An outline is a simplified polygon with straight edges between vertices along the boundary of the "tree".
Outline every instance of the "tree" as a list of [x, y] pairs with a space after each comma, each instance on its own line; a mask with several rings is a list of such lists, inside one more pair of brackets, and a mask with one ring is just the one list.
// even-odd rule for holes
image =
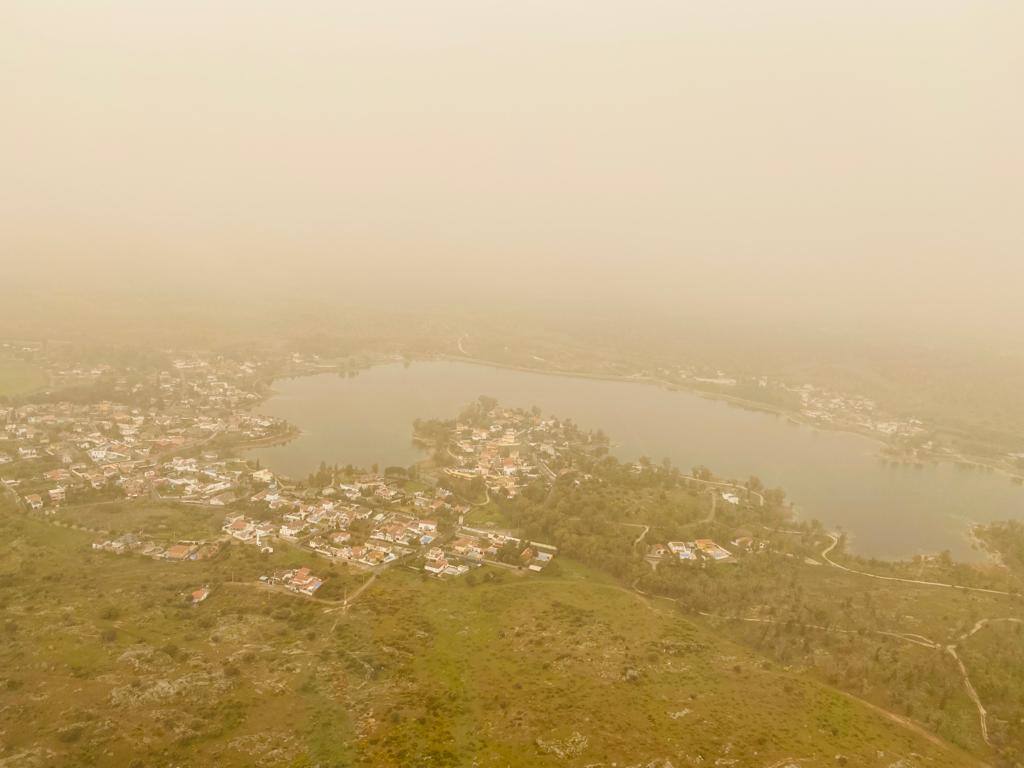
[[691, 473], [694, 478], [707, 481], [712, 479], [713, 475], [710, 469], [702, 465], [697, 465], [692, 469]]

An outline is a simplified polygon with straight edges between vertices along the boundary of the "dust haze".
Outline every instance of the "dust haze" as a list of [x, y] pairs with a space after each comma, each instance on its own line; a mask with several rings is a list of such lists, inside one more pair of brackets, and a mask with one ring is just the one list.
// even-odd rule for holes
[[1021, 33], [1024, 9], [1002, 2], [813, 3], [577, 2], [302, 3], [135, 3], [116, 1], [84, 3], [7, 2], [0, 27], [5, 103], [2, 144], [0, 261], [17, 294], [155, 295], [171, 300], [227, 295], [234, 303], [292, 298], [379, 306], [488, 308], [713, 319], [743, 327], [907, 334], [930, 343], [943, 335], [1012, 346], [1020, 341], [1024, 179]]
[[493, 768], [752, 766], [763, 768], [1024, 768], [1024, 1], [1010, 0], [0, 0], [0, 768], [254, 768], [413, 766]]

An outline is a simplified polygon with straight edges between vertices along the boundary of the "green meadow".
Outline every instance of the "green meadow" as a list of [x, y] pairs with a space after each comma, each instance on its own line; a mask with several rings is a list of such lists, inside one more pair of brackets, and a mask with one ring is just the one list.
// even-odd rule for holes
[[[91, 551], [92, 534], [42, 521], [8, 508], [0, 514], [0, 606], [4, 617], [0, 647], [0, 758], [4, 765], [125, 766], [217, 765], [222, 766], [541, 766], [654, 765], [821, 766], [837, 764], [837, 754], [854, 766], [964, 766], [971, 759], [801, 672], [785, 669], [687, 619], [670, 601], [648, 599], [566, 558], [551, 576], [482, 569], [459, 579], [443, 582], [401, 565], [384, 572], [346, 612], [336, 600], [366, 579], [288, 546], [262, 556], [251, 546], [231, 545], [215, 560], [175, 563]], [[316, 601], [259, 586], [258, 575], [304, 562], [328, 580]], [[172, 514], [171, 507], [142, 511], [112, 507], [80, 510], [80, 523], [151, 523]], [[207, 601], [192, 607], [186, 596], [203, 583], [213, 588]], [[195, 511], [182, 510], [182, 519], [205, 533], [211, 524]]]
[[45, 373], [34, 365], [16, 358], [0, 357], [0, 396], [15, 396], [38, 389], [46, 385], [47, 379]]

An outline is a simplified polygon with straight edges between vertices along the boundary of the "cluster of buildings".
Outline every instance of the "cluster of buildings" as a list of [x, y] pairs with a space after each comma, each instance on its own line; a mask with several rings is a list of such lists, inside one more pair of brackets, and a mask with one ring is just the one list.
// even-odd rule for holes
[[717, 562], [734, 563], [738, 553], [756, 554], [768, 551], [768, 542], [748, 535], [741, 535], [730, 542], [731, 550], [711, 540], [702, 538], [689, 541], [671, 541], [652, 545], [647, 548], [647, 558], [655, 564], [660, 561], [673, 558], [683, 561], [695, 563], [713, 563]]
[[[272, 553], [276, 542], [289, 542], [321, 557], [363, 567], [383, 566], [411, 555], [421, 556], [425, 571], [441, 576], [458, 576], [485, 562], [539, 571], [554, 557], [554, 548], [522, 541], [506, 534], [461, 527], [469, 507], [456, 502], [453, 492], [375, 473], [331, 478], [323, 488], [292, 484], [243, 459], [222, 456], [221, 448], [288, 437], [289, 424], [253, 413], [271, 375], [266, 363], [193, 356], [173, 357], [162, 370], [94, 365], [47, 364], [50, 386], [90, 388], [85, 396], [0, 406], [0, 479], [31, 510], [53, 515], [66, 505], [142, 497], [222, 509], [227, 513], [217, 541], [159, 541], [143, 530], [95, 541], [93, 549], [114, 554], [135, 554], [167, 561], [197, 560], [215, 556], [226, 542], [239, 542]], [[532, 481], [552, 482], [568, 463], [567, 451], [586, 439], [571, 423], [541, 418], [539, 413], [495, 408], [457, 426], [444, 448], [452, 463], [445, 470], [448, 479], [480, 479], [490, 493], [513, 497]], [[311, 595], [321, 583], [305, 569], [266, 577], [295, 591]]]
[[177, 360], [169, 370], [136, 378], [118, 377], [109, 368], [56, 370], [53, 376], [73, 380], [105, 377], [113, 399], [86, 403], [68, 400], [0, 407], [0, 470], [7, 485], [19, 494], [30, 509], [52, 511], [69, 501], [114, 497], [131, 498], [155, 492], [192, 502], [230, 504], [229, 488], [244, 468], [214, 467], [211, 461], [178, 458], [167, 462], [167, 457], [195, 451], [219, 438], [240, 442], [271, 439], [288, 434], [286, 423], [249, 412], [261, 397], [257, 364], [231, 361]]
[[375, 475], [365, 475], [355, 480], [335, 483], [313, 492], [285, 486], [268, 470], [250, 471], [249, 479], [258, 489], [247, 498], [247, 507], [258, 511], [257, 515], [234, 513], [227, 516], [222, 529], [226, 535], [240, 542], [253, 544], [266, 551], [273, 551], [272, 543], [275, 539], [298, 545], [326, 558], [369, 567], [387, 564], [433, 543], [438, 536], [438, 520], [417, 514], [424, 512], [461, 515], [467, 508], [450, 504], [450, 492], [439, 488], [431, 494], [422, 491], [408, 492], [400, 482]]
[[120, 554], [135, 553], [167, 560], [201, 559], [215, 554], [220, 544], [232, 541], [256, 547], [269, 554], [278, 540], [302, 547], [320, 556], [358, 566], [372, 567], [388, 564], [411, 553], [430, 547], [438, 538], [438, 520], [415, 514], [424, 510], [449, 515], [462, 515], [468, 508], [450, 504], [450, 492], [439, 488], [431, 494], [420, 491], [409, 493], [398, 482], [374, 475], [312, 491], [307, 488], [287, 486], [267, 469], [256, 469], [239, 459], [219, 460], [211, 453], [199, 458], [174, 458], [162, 464], [156, 493], [162, 499], [227, 508], [218, 542], [175, 543], [165, 547], [134, 533], [95, 543], [94, 549]]
[[800, 398], [801, 407], [800, 412], [803, 417], [820, 425], [828, 427], [851, 427], [891, 438], [911, 438], [920, 435], [926, 431], [924, 423], [917, 419], [896, 419], [882, 416], [875, 401], [867, 397], [845, 395], [807, 384], [800, 386], [787, 388]]
[[720, 562], [724, 561], [733, 562], [734, 558], [733, 553], [710, 539], [697, 539], [692, 541], [670, 541], [665, 544], [653, 544], [648, 549], [648, 557], [655, 560], [661, 560], [667, 558], [676, 558], [680, 560], [693, 562], [704, 561]]
[[[421, 491], [408, 494], [393, 482], [378, 477], [366, 476], [359, 481], [322, 489], [316, 500], [304, 499], [274, 483], [251, 497], [277, 509], [279, 514], [269, 519], [230, 513], [225, 520], [223, 533], [238, 541], [252, 544], [271, 552], [274, 539], [290, 542], [328, 559], [360, 567], [384, 566], [411, 555], [423, 555], [425, 571], [440, 576], [458, 576], [485, 562], [500, 563], [539, 572], [555, 557], [556, 549], [549, 545], [526, 542], [502, 532], [475, 529], [459, 525], [443, 534], [438, 519], [415, 514], [426, 510], [443, 515], [449, 520], [460, 519], [469, 508], [451, 503], [451, 492], [437, 488], [432, 495]], [[361, 487], [359, 498], [367, 503], [357, 503], [339, 489]], [[390, 489], [397, 500], [383, 502], [380, 491], [383, 487]]]
[[827, 428], [855, 429], [887, 438], [899, 439], [917, 437], [928, 430], [921, 420], [910, 418], [895, 418], [882, 414], [876, 402], [868, 397], [840, 393], [810, 384], [795, 385], [763, 375], [745, 376], [720, 370], [680, 366], [672, 368], [658, 368], [640, 375], [674, 383], [690, 384], [700, 388], [712, 387], [723, 390], [743, 388], [742, 396], [748, 397], [752, 388], [766, 392], [774, 392], [775, 397], [763, 397], [764, 402], [786, 402], [806, 420]]
[[481, 477], [490, 493], [502, 494], [510, 498], [515, 497], [525, 485], [536, 479], [553, 480], [570, 447], [582, 438], [577, 429], [568, 423], [524, 411], [495, 408], [487, 414], [483, 424], [458, 423], [446, 449], [455, 464], [444, 471], [451, 477], [470, 480]]
[[251, 469], [244, 460], [235, 458], [220, 459], [216, 452], [208, 451], [197, 457], [175, 457], [158, 465], [147, 489], [157, 498], [211, 506], [227, 506], [242, 498], [250, 482]]
[[447, 560], [479, 565], [484, 563], [499, 564], [511, 567], [520, 567], [535, 572], [539, 572], [552, 561], [557, 553], [557, 548], [551, 545], [523, 540], [500, 531], [476, 529], [462, 526], [447, 547], [445, 556]]
[[220, 541], [196, 541], [192, 542], [180, 541], [165, 545], [133, 533], [126, 533], [113, 539], [93, 542], [92, 550], [108, 552], [119, 555], [133, 553], [159, 560], [176, 561], [186, 561], [210, 559], [218, 554], [222, 546]]
[[310, 568], [304, 566], [300, 568], [275, 572], [273, 575], [260, 577], [261, 582], [280, 586], [290, 591], [312, 597], [323, 584], [323, 580], [312, 573]]

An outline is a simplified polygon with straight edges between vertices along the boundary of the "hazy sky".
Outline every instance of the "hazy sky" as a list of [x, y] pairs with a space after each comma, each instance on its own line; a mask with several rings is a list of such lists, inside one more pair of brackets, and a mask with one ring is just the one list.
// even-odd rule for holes
[[453, 285], [507, 304], [524, 295], [714, 304], [731, 311], [885, 316], [1024, 327], [1024, 5], [1016, 0], [936, 0], [735, 2], [556, 0], [315, 1], [7, 0], [0, 4], [0, 217], [0, 263], [15, 277], [76, 263], [101, 280], [158, 280], [294, 272], [318, 289], [364, 290], [384, 284], [401, 296], [423, 288], [447, 298]]

